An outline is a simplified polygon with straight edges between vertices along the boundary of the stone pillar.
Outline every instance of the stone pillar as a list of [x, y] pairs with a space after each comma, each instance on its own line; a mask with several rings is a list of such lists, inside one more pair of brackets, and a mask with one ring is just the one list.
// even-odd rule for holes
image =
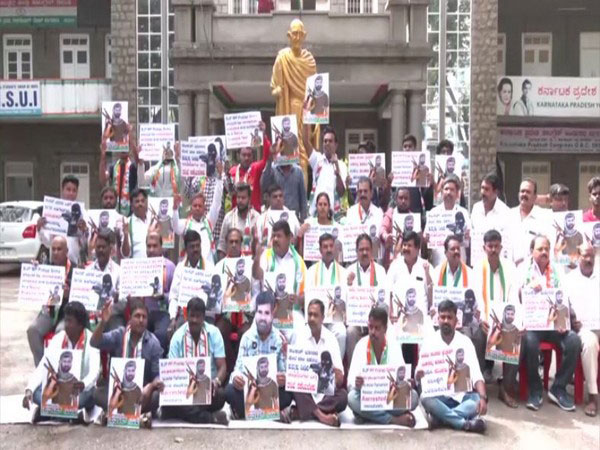
[[391, 97], [391, 151], [400, 151], [402, 148], [402, 140], [406, 132], [406, 98], [405, 91], [397, 89], [395, 89], [390, 92]]
[[196, 44], [207, 44], [212, 45], [212, 21], [215, 10], [215, 4], [214, 0], [194, 0], [195, 8], [195, 40]]
[[111, 1], [111, 35], [112, 57], [112, 100], [128, 101], [128, 120], [132, 127], [132, 132], [134, 139], [137, 133], [137, 56], [136, 51], [137, 47], [136, 36], [137, 23], [136, 14], [136, 0]]
[[[470, 186], [479, 186], [480, 181], [486, 173], [495, 170], [497, 133], [496, 94], [497, 67], [496, 63], [497, 47], [498, 15], [498, 0], [472, 0], [471, 34], [471, 86], [470, 109]], [[470, 197], [472, 202], [476, 201], [478, 196], [477, 189], [470, 189]]]
[[422, 46], [427, 45], [427, 8], [430, 0], [411, 0], [410, 5], [409, 36], [409, 46]]
[[421, 143], [424, 136], [423, 128], [424, 116], [424, 91], [411, 91], [409, 94], [408, 119], [408, 131], [417, 138], [417, 149], [421, 149]]
[[209, 135], [209, 105], [210, 91], [207, 87], [202, 89], [195, 91], [194, 107], [195, 117], [195, 125], [194, 130], [195, 136], [200, 136]]
[[187, 140], [192, 134], [192, 122], [193, 118], [192, 101], [192, 93], [189, 91], [179, 91], [178, 94], [179, 118], [179, 140]]
[[407, 27], [409, 16], [409, 8], [410, 0], [389, 0], [387, 4], [387, 10], [390, 11], [390, 20], [389, 37], [391, 41], [394, 41], [394, 44], [405, 44], [407, 41]]
[[189, 48], [193, 46], [192, 31], [192, 18], [194, 11], [190, 4], [189, 0], [171, 0], [171, 3], [174, 9], [175, 19], [175, 27], [174, 46]]

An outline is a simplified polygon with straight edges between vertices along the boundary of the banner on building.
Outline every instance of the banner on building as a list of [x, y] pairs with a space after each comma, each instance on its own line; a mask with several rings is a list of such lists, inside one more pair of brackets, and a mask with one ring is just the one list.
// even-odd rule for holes
[[498, 127], [498, 152], [521, 153], [577, 153], [600, 152], [600, 128], [549, 127]]
[[0, 27], [8, 26], [17, 27], [64, 27], [77, 25], [77, 0], [0, 0]]
[[[40, 81], [23, 81], [11, 80], [9, 81], [0, 81], [0, 116], [38, 116], [42, 114], [41, 103], [41, 92]], [[2, 17], [0, 17], [0, 28], [2, 25]]]

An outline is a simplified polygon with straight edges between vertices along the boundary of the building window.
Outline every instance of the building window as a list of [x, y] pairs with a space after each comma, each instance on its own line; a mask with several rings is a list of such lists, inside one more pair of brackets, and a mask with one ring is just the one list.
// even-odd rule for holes
[[61, 165], [61, 169], [60, 180], [64, 179], [65, 176], [70, 175], [76, 177], [79, 181], [79, 185], [77, 199], [78, 201], [83, 202], [87, 205], [89, 205], [90, 191], [90, 182], [89, 167], [88, 163], [74, 162], [63, 162]]
[[258, 0], [229, 0], [228, 8], [229, 14], [258, 14]]
[[506, 33], [499, 33], [497, 39], [497, 75], [505, 75], [506, 71]]
[[536, 181], [537, 185], [537, 193], [544, 193], [549, 192], [550, 184], [550, 162], [546, 161], [522, 161], [522, 175], [521, 179], [530, 178]]
[[600, 177], [600, 162], [596, 161], [579, 161], [579, 167], [578, 200], [578, 209], [584, 210], [590, 208], [589, 199], [589, 195], [587, 187], [587, 184], [592, 177]]
[[60, 34], [60, 56], [61, 78], [74, 79], [83, 79], [90, 78], [89, 38], [87, 34]]
[[359, 144], [364, 141], [372, 141], [377, 151], [381, 151], [378, 149], [377, 134], [377, 129], [345, 129], [345, 148], [346, 156], [351, 153], [357, 153]]
[[108, 80], [112, 78], [112, 50], [111, 37], [108, 33], [105, 37], [105, 76]]
[[600, 77], [600, 32], [582, 32], [580, 35], [580, 77]]
[[20, 34], [18, 35], [4, 35], [3, 40], [4, 56], [3, 54], [4, 70], [4, 79], [32, 79], [32, 40], [31, 35]]
[[377, 14], [378, 4], [377, 0], [346, 0], [346, 14]]
[[552, 33], [522, 33], [522, 75], [533, 76], [552, 76]]
[[6, 162], [4, 166], [5, 184], [5, 200], [8, 201], [29, 200], [33, 200], [34, 196], [33, 171], [33, 162]]

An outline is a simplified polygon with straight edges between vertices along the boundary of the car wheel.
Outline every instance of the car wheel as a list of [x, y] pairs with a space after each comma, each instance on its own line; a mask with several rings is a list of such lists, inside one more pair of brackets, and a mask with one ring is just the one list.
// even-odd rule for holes
[[49, 264], [50, 262], [50, 258], [49, 251], [45, 246], [41, 246], [36, 259], [41, 264]]

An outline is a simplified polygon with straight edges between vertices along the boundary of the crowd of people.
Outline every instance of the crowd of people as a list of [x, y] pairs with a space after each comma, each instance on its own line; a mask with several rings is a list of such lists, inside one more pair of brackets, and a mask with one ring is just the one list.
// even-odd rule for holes
[[[322, 130], [322, 148], [312, 148], [309, 124], [301, 131], [311, 170], [308, 190], [300, 166], [274, 164], [280, 142], [270, 143], [265, 135], [263, 147], [235, 150], [239, 163], [231, 167], [209, 148], [206, 177], [179, 178], [177, 145], [148, 170], [131, 138], [130, 150], [107, 167], [106, 142], [102, 142], [100, 167], [101, 209], [115, 209], [121, 216], [115, 228], [91, 227], [82, 219], [76, 225], [79, 231], [64, 237], [47, 233], [43, 217], [37, 225], [42, 240], [51, 250], [50, 264], [66, 267], [64, 298], [57, 306], [44, 306], [26, 332], [36, 368], [28, 384], [22, 404], [27, 408], [42, 401], [45, 341], [53, 333], [47, 348], [83, 349], [82, 380], [78, 393], [83, 422], [93, 405], [108, 409], [108, 378], [101, 368], [101, 355], [144, 359], [143, 385], [137, 392], [146, 426], [155, 418], [175, 418], [193, 423], [220, 423], [245, 419], [245, 401], [264, 402], [277, 390], [281, 421], [312, 420], [339, 427], [339, 414], [349, 406], [358, 421], [415, 427], [414, 409], [421, 403], [432, 426], [483, 433], [488, 403], [486, 385], [499, 381], [499, 399], [509, 408], [518, 408], [518, 365], [503, 363], [501, 380], [493, 379], [494, 362], [484, 359], [490, 328], [501, 326], [490, 311], [494, 304], [520, 305], [522, 289], [563, 288], [569, 297], [591, 295], [585, 301], [598, 303], [598, 236], [576, 240], [564, 229], [560, 243], [556, 238], [551, 211], [569, 211], [569, 192], [565, 185], [553, 185], [548, 195], [541, 195], [533, 178], [520, 180], [518, 206], [509, 208], [503, 200], [501, 177], [492, 172], [479, 181], [481, 200], [466, 210], [464, 180], [451, 173], [429, 180], [429, 187], [392, 187], [393, 175], [373, 171], [352, 186], [346, 163], [338, 158], [338, 136], [331, 126]], [[528, 388], [526, 407], [537, 411], [545, 398], [539, 372], [541, 340], [561, 346], [562, 360], [548, 394], [549, 400], [568, 412], [576, 408], [567, 388], [580, 357], [589, 395], [584, 413], [597, 415], [599, 331], [583, 328], [576, 309], [571, 306], [569, 326], [549, 331], [518, 330], [512, 339], [521, 341], [521, 364], [526, 368]], [[252, 257], [252, 278], [235, 281], [252, 285], [252, 312], [212, 313], [206, 305], [209, 294], [200, 292], [181, 309], [177, 301], [185, 267], [224, 273], [227, 258]], [[159, 359], [206, 355], [211, 361], [210, 381], [212, 396], [208, 405], [159, 406], [159, 396], [164, 387], [159, 374]], [[334, 375], [331, 395], [286, 392], [286, 351], [291, 344], [327, 353]], [[413, 286], [399, 316], [386, 293], [374, 300], [365, 326], [348, 326], [344, 300], [307, 297], [313, 286], [379, 286], [393, 293], [408, 285]], [[127, 258], [147, 258], [164, 256], [163, 294], [149, 297], [119, 298], [120, 262]], [[451, 364], [455, 394], [420, 398], [425, 367], [419, 364], [419, 353], [432, 348], [448, 348], [457, 359]], [[400, 365], [413, 363], [412, 374], [400, 367], [389, 388], [393, 409], [374, 411], [361, 409], [361, 390], [365, 383], [363, 368], [370, 365]], [[107, 299], [100, 311], [87, 311], [81, 303], [69, 300], [70, 277], [76, 267], [111, 275], [112, 285], [107, 287]], [[365, 231], [356, 238], [356, 261], [348, 261], [337, 235], [325, 232], [318, 238], [319, 261], [305, 262], [303, 240], [314, 226], [365, 224]], [[159, 220], [149, 209], [148, 196], [173, 197], [172, 228], [180, 238], [182, 252], [164, 250]], [[443, 245], [431, 245], [432, 229], [427, 217], [436, 211], [452, 211], [457, 221], [449, 226]], [[276, 354], [277, 377], [268, 380], [262, 369], [267, 360], [260, 360], [256, 380], [246, 374], [243, 357]], [[399, 327], [422, 327], [424, 315], [433, 318], [421, 344], [400, 344], [394, 336]], [[590, 207], [582, 214], [585, 222], [600, 222], [600, 178], [594, 176], [588, 184]], [[433, 304], [435, 286], [463, 286], [471, 296], [463, 305], [446, 300]], [[293, 281], [293, 289], [283, 298], [264, 286], [267, 272], [285, 272]], [[62, 180], [61, 199], [76, 201], [79, 182], [69, 175]], [[395, 214], [420, 213], [420, 231], [414, 232], [412, 223], [397, 231]], [[286, 301], [294, 310], [294, 327], [282, 331], [275, 326]], [[578, 256], [565, 265], [555, 256], [566, 246]], [[416, 151], [417, 140], [408, 134], [401, 150]], [[288, 211], [287, 220], [270, 221], [269, 211]], [[438, 150], [452, 155], [452, 143], [444, 140]], [[247, 382], [257, 391], [245, 399], [243, 392]], [[484, 237], [478, 248], [472, 246], [474, 234]], [[226, 401], [230, 405], [231, 417], [222, 412]], [[327, 315], [335, 316], [332, 323], [324, 323]]]

